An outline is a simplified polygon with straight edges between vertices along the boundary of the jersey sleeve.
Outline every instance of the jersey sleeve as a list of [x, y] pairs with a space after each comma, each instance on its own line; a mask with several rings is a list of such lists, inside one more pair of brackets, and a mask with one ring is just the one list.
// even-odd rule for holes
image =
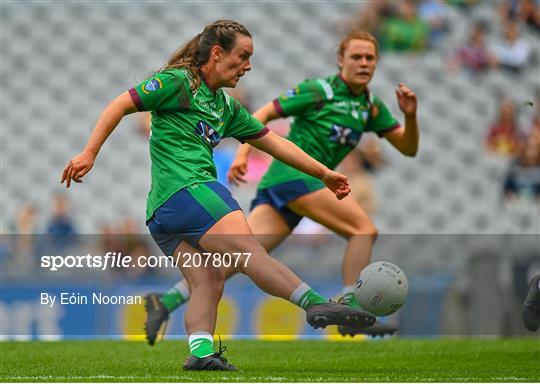
[[190, 105], [190, 97], [191, 93], [188, 75], [181, 71], [166, 71], [157, 73], [136, 86], [130, 89], [129, 92], [136, 106], [138, 111], [169, 110], [189, 109]]
[[380, 136], [382, 136], [387, 133], [395, 129], [400, 127], [400, 124], [396, 118], [392, 114], [384, 103], [378, 97], [374, 97], [373, 103], [374, 107], [367, 126], [367, 131], [373, 132]]
[[[309, 79], [299, 84], [294, 88], [288, 90], [273, 101], [274, 106], [276, 110], [282, 117], [302, 115], [305, 111], [311, 108], [315, 108], [318, 104], [327, 99], [324, 88], [324, 80], [316, 79]], [[328, 87], [330, 92], [332, 92], [329, 84], [325, 83]]]
[[248, 140], [254, 140], [262, 137], [268, 133], [269, 129], [263, 125], [260, 121], [255, 118], [236, 100], [231, 98], [233, 105], [233, 116], [230, 123], [225, 132], [225, 136], [229, 137], [233, 137], [243, 143]]

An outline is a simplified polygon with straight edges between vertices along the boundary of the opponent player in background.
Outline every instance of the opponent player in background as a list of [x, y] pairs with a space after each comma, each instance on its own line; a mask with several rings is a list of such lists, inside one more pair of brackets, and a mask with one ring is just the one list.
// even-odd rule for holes
[[[378, 43], [371, 34], [361, 31], [351, 31], [340, 43], [338, 53], [339, 74], [324, 78], [308, 79], [255, 112], [254, 116], [264, 124], [280, 117], [293, 116], [294, 120], [287, 138], [332, 170], [355, 148], [364, 132], [373, 132], [386, 139], [405, 156], [415, 156], [419, 143], [419, 132], [416, 94], [401, 83], [396, 90], [397, 102], [404, 115], [405, 125], [401, 126], [382, 101], [367, 88], [374, 74], [378, 58]], [[321, 181], [297, 170], [278, 160], [274, 160], [260, 182], [248, 221], [253, 232], [265, 248], [269, 252], [285, 239], [304, 216], [316, 221], [348, 239], [342, 266], [343, 288], [343, 300], [355, 309], [360, 307], [354, 296], [354, 284], [361, 270], [370, 262], [373, 244], [377, 236], [377, 231], [372, 221], [358, 203], [350, 196], [338, 201]], [[146, 323], [147, 336], [150, 344], [154, 343], [161, 324], [168, 319], [168, 314], [189, 299], [190, 291], [186, 281], [181, 281], [163, 295], [151, 294], [147, 296], [156, 304], [147, 306], [148, 315]], [[247, 171], [248, 156], [251, 146], [246, 144], [240, 147], [228, 175], [229, 181], [236, 184], [246, 181], [242, 178]], [[373, 335], [394, 333], [396, 328], [389, 325], [377, 323], [368, 328], [337, 327], [342, 334], [366, 333]], [[235, 271], [226, 271], [227, 277]]]
[[[114, 99], [101, 114], [84, 151], [72, 159], [64, 170], [61, 180], [69, 188], [71, 181], [78, 182], [91, 168], [103, 143], [125, 115], [138, 111], [152, 111], [152, 127], [150, 139], [152, 186], [148, 196], [146, 222], [153, 237], [166, 255], [196, 254], [202, 251], [220, 254], [243, 253], [235, 270], [246, 274], [264, 291], [292, 302], [305, 310], [308, 323], [316, 328], [332, 324], [342, 324], [364, 326], [373, 324], [375, 318], [368, 313], [326, 299], [314, 291], [284, 265], [270, 257], [252, 234], [238, 204], [227, 189], [216, 181], [216, 170], [212, 158], [213, 148], [225, 137], [234, 137], [241, 141], [245, 141], [296, 168], [309, 174], [330, 188], [339, 200], [351, 192], [346, 177], [333, 171], [307, 155], [293, 143], [270, 132], [261, 122], [254, 118], [234, 99], [225, 94], [221, 87], [235, 87], [242, 76], [251, 69], [250, 58], [253, 52], [252, 36], [242, 24], [229, 20], [219, 20], [205, 27], [203, 31], [172, 55], [165, 67], [152, 77]], [[190, 288], [192, 298], [186, 311], [185, 321], [191, 355], [182, 366], [188, 370], [232, 370], [236, 369], [222, 356], [221, 344], [218, 352], [214, 353], [213, 340], [218, 304], [224, 288], [225, 273], [213, 260], [206, 265], [204, 258], [202, 266], [178, 264]]]

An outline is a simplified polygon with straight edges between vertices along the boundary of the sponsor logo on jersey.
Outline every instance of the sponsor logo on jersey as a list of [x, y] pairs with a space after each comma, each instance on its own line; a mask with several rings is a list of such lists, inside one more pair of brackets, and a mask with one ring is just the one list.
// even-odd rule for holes
[[207, 123], [203, 121], [199, 121], [195, 128], [195, 133], [205, 141], [209, 145], [213, 148], [219, 144], [221, 137], [219, 133]]
[[287, 99], [288, 98], [293, 97], [299, 93], [299, 89], [297, 88], [293, 88], [284, 92], [283, 99]]
[[362, 112], [362, 116], [364, 123], [368, 120], [369, 116], [369, 111], [367, 110], [363, 110]]
[[[217, 106], [215, 102], [207, 102], [203, 100], [198, 99], [196, 102], [204, 112], [211, 114], [214, 118], [219, 119], [222, 117], [214, 110], [218, 107]], [[225, 110], [223, 109], [222, 109], [218, 112], [223, 113], [221, 112]]]
[[341, 145], [345, 145], [355, 147], [359, 143], [362, 133], [358, 131], [356, 131], [351, 128], [344, 127], [333, 123], [329, 139], [330, 141], [335, 142]]
[[216, 104], [213, 102], [207, 102], [203, 100], [197, 100], [197, 103], [205, 108], [211, 110], [209, 109], [214, 109], [216, 108]]
[[297, 93], [296, 89], [290, 89], [285, 92], [285, 96], [290, 97], [292, 97], [296, 95]]
[[146, 94], [148, 94], [151, 92], [157, 91], [163, 87], [163, 85], [160, 79], [156, 78], [152, 78], [142, 87], [142, 91]]

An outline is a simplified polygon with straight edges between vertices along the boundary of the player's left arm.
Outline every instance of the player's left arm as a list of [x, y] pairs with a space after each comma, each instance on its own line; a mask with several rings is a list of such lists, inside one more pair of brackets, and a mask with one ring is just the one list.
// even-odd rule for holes
[[417, 118], [417, 99], [415, 93], [407, 87], [400, 83], [396, 91], [396, 95], [400, 109], [403, 113], [405, 117], [405, 125], [384, 134], [384, 137], [396, 148], [404, 155], [414, 157], [418, 151], [419, 143], [419, 126]]
[[331, 170], [324, 165], [307, 154], [292, 142], [270, 131], [268, 131], [265, 135], [259, 138], [246, 141], [252, 146], [269, 154], [275, 158], [305, 173], [321, 180], [336, 196], [340, 200], [347, 196], [350, 192], [350, 187], [346, 176]]

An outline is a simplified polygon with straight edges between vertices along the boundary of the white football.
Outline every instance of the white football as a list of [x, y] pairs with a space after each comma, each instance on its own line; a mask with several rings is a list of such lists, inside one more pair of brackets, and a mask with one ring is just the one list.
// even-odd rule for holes
[[408, 291], [408, 280], [405, 274], [399, 267], [392, 263], [383, 261], [378, 261], [370, 264], [362, 270], [356, 282], [355, 291], [356, 297], [362, 308], [377, 316], [387, 316], [397, 311], [404, 303], [407, 297]]

